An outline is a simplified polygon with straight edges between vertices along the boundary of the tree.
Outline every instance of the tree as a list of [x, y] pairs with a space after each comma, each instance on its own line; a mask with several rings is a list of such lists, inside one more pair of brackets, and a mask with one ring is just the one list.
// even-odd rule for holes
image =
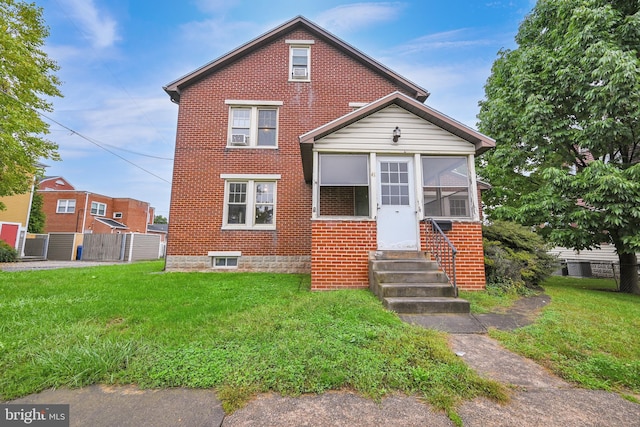
[[[52, 111], [52, 104], [49, 99], [62, 94], [58, 91], [59, 80], [53, 73], [59, 69], [56, 63], [48, 58], [42, 47], [49, 32], [43, 21], [42, 9], [34, 5], [12, 0], [0, 0], [0, 147], [0, 196], [24, 193], [30, 190], [33, 178], [38, 173], [37, 162], [44, 158], [58, 160], [57, 145], [43, 138], [44, 134], [48, 133], [48, 124], [41, 119], [36, 110]], [[0, 201], [0, 210], [5, 208]]]
[[28, 232], [37, 234], [39, 233], [43, 233], [45, 224], [46, 216], [43, 210], [43, 198], [41, 194], [34, 190], [30, 212], [28, 228]]
[[167, 224], [168, 222], [167, 218], [161, 215], [156, 215], [154, 218], [154, 224]]
[[518, 49], [500, 51], [485, 87], [485, 99], [480, 102], [479, 129], [497, 140], [496, 149], [478, 161], [478, 172], [494, 186], [484, 199], [489, 206], [487, 210], [491, 218], [510, 219], [526, 225], [540, 225], [540, 231], [553, 243], [579, 250], [594, 248], [605, 242], [613, 242], [619, 256], [622, 291], [639, 294], [636, 252], [640, 249], [640, 2], [633, 0], [540, 0], [522, 23], [516, 37]]

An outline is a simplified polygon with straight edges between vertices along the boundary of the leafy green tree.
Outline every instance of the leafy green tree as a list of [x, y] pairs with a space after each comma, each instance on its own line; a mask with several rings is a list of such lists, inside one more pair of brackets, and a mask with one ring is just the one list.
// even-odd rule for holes
[[[58, 160], [57, 145], [41, 137], [48, 132], [48, 124], [41, 119], [36, 110], [52, 111], [51, 97], [62, 96], [58, 89], [59, 80], [53, 73], [59, 69], [56, 63], [50, 59], [42, 49], [49, 30], [44, 24], [41, 7], [15, 0], [0, 0], [0, 148], [0, 196], [24, 193], [29, 191], [33, 177], [37, 175], [37, 163], [40, 158]], [[0, 210], [5, 208], [0, 201]]]
[[154, 218], [154, 224], [167, 224], [168, 222], [167, 218], [161, 215], [156, 215]]
[[45, 224], [46, 216], [43, 210], [43, 198], [41, 194], [36, 191], [34, 191], [30, 213], [29, 219], [28, 230], [29, 233], [43, 233]]
[[540, 231], [554, 243], [579, 250], [596, 247], [605, 242], [613, 243], [618, 253], [621, 269], [621, 291], [640, 294], [636, 253], [640, 248], [640, 2], [633, 0], [540, 0], [520, 26], [516, 39], [518, 49], [500, 51], [485, 88], [485, 100], [480, 102], [479, 129], [497, 139], [497, 148], [479, 160], [478, 172], [494, 186], [484, 199], [489, 206], [487, 211], [492, 218], [513, 220], [526, 225], [541, 225]]

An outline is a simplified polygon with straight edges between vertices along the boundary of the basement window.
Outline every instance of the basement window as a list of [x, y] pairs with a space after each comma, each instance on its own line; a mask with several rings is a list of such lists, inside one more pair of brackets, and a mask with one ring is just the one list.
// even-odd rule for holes
[[238, 251], [214, 251], [208, 253], [208, 256], [211, 257], [211, 267], [214, 269], [236, 269], [238, 266], [238, 260], [242, 253]]
[[214, 260], [214, 268], [237, 268], [238, 262], [238, 258], [234, 257], [215, 257]]

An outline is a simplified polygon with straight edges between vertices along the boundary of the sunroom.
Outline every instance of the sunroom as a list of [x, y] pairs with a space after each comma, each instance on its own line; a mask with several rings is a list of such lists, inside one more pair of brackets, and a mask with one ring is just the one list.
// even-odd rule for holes
[[426, 247], [425, 218], [448, 223], [449, 239], [457, 241], [464, 263], [476, 271], [461, 283], [461, 287], [485, 286], [481, 250], [480, 203], [474, 167], [474, 156], [495, 145], [493, 140], [402, 94], [396, 92], [346, 115], [300, 137], [305, 179], [312, 184], [312, 287], [317, 289], [367, 286], [367, 258], [370, 251], [423, 251]]

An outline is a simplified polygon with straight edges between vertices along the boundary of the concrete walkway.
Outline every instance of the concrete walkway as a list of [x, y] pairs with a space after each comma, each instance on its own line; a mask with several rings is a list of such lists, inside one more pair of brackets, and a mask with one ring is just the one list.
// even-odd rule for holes
[[70, 261], [36, 260], [38, 261], [24, 261], [12, 263], [0, 263], [0, 271], [14, 272], [17, 271], [43, 270], [47, 270], [65, 268], [76, 268], [100, 266], [119, 264], [123, 264], [123, 262], [117, 261]]

